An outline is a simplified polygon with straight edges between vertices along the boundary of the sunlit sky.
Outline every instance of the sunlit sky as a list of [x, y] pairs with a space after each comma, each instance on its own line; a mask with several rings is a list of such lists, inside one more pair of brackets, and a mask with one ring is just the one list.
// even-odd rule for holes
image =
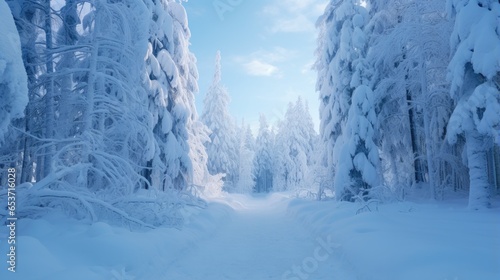
[[294, 102], [300, 94], [307, 101], [317, 130], [319, 125], [318, 108], [318, 95], [315, 90], [316, 74], [311, 68], [315, 58], [314, 53], [316, 46], [317, 33], [315, 22], [326, 6], [327, 0], [191, 0], [183, 4], [187, 10], [192, 37], [190, 49], [197, 57], [200, 76], [199, 83], [200, 91], [197, 95], [197, 107], [200, 115], [202, 111], [203, 100], [213, 77], [216, 50], [220, 50], [222, 57], [222, 83], [227, 87], [231, 100], [229, 111], [240, 123], [243, 118], [255, 132], [258, 127], [259, 114], [263, 112], [271, 123], [283, 117], [289, 102]]

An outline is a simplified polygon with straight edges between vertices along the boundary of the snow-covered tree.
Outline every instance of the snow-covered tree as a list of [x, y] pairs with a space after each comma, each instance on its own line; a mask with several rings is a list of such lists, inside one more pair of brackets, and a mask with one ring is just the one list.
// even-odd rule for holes
[[[17, 167], [11, 164], [20, 162], [19, 158], [12, 158], [3, 153], [8, 151], [11, 152], [13, 157], [17, 157], [18, 153], [14, 152], [17, 149], [12, 149], [19, 138], [18, 133], [9, 127], [14, 119], [21, 119], [24, 115], [24, 111], [28, 101], [28, 79], [23, 63], [20, 40], [10, 8], [4, 0], [0, 0], [0, 34], [2, 34], [0, 41], [0, 140], [0, 164], [4, 170], [8, 168]], [[6, 186], [7, 176], [0, 176], [0, 186]]]
[[124, 2], [109, 3], [97, 2], [90, 6], [90, 12], [82, 19], [83, 34], [76, 46], [85, 50], [84, 46], [89, 46], [83, 53], [77, 65], [81, 71], [74, 77], [81, 100], [77, 107], [81, 110], [81, 115], [76, 121], [80, 124], [78, 136], [80, 143], [60, 149], [54, 159], [56, 168], [60, 170], [73, 167], [73, 163], [69, 164], [65, 157], [70, 153], [80, 153], [81, 163], [88, 166], [79, 172], [77, 184], [97, 192], [102, 191], [129, 196], [144, 183], [140, 167], [145, 165], [146, 158], [151, 156], [151, 132], [149, 127], [142, 124], [148, 120], [148, 109], [145, 101], [147, 96], [141, 84], [141, 72], [143, 68], [143, 59], [147, 51], [148, 23], [142, 19], [148, 16], [148, 11], [142, 2], [128, 0]]
[[313, 126], [312, 119], [300, 97], [299, 97], [295, 104], [290, 103], [284, 119], [278, 126], [278, 131], [275, 142], [274, 173], [273, 183], [276, 190], [295, 190], [299, 188], [311, 188], [310, 175], [310, 168], [313, 164], [313, 145], [316, 137]]
[[[194, 55], [188, 51], [190, 34], [185, 10], [178, 1], [121, 0], [117, 1], [65, 1], [60, 10], [51, 9], [49, 1], [8, 1], [14, 12], [21, 41], [30, 91], [25, 124], [17, 123], [18, 131], [26, 131], [19, 146], [24, 145], [23, 161], [22, 178], [33, 182], [26, 204], [41, 206], [52, 206], [90, 216], [93, 221], [106, 213], [119, 216], [126, 221], [141, 225], [164, 223], [177, 224], [182, 220], [177, 216], [180, 200], [179, 191], [187, 191], [187, 186], [194, 182], [189, 152], [204, 154], [202, 142], [208, 140], [208, 131], [198, 120], [194, 106], [194, 94], [197, 90], [197, 73]], [[206, 171], [206, 161], [201, 156], [196, 169]], [[9, 138], [11, 147], [16, 142]]]
[[21, 45], [19, 36], [9, 7], [5, 1], [0, 0], [0, 10], [2, 14], [0, 16], [0, 34], [2, 34], [0, 41], [0, 99], [2, 102], [0, 106], [0, 145], [4, 140], [4, 136], [12, 119], [16, 118], [20, 118], [24, 116], [24, 110], [28, 102], [28, 88], [27, 77], [22, 60]]
[[260, 118], [260, 122], [259, 131], [256, 139], [255, 150], [255, 155], [253, 163], [254, 167], [253, 168], [254, 172], [255, 184], [254, 188], [255, 192], [270, 192], [273, 188], [273, 158], [275, 155], [273, 151], [276, 151], [274, 147], [274, 138], [270, 130], [265, 116], [261, 114]]
[[500, 122], [500, 35], [498, 31], [500, 27], [500, 2], [491, 0], [475, 0], [467, 1], [449, 0], [448, 5], [448, 11], [451, 16], [455, 15], [455, 24], [450, 43], [453, 53], [453, 57], [449, 65], [448, 77], [451, 82], [451, 95], [457, 103], [449, 122], [448, 129], [448, 140], [452, 143], [456, 143], [460, 134], [465, 136], [470, 183], [469, 200], [469, 208], [478, 209], [489, 207], [491, 194], [488, 176], [488, 152], [492, 147], [494, 138], [498, 137], [498, 130]]
[[374, 131], [377, 121], [374, 105], [374, 95], [372, 90], [367, 86], [362, 84], [357, 87], [353, 95], [346, 128], [346, 141], [343, 147], [341, 156], [339, 160], [341, 163], [335, 176], [335, 187], [336, 195], [342, 200], [353, 201], [358, 196], [365, 199], [370, 197], [369, 190], [378, 186], [380, 182], [379, 160], [378, 147], [373, 141]]
[[[41, 77], [45, 74], [45, 64], [43, 60], [43, 54], [46, 50], [45, 45], [44, 26], [45, 12], [42, 8], [44, 7], [40, 0], [23, 0], [19, 1], [7, 0], [7, 4], [10, 6], [16, 25], [20, 37], [23, 60], [28, 78], [29, 98], [30, 102], [27, 104], [25, 112], [26, 117], [22, 120], [15, 124], [16, 130], [26, 132], [44, 139], [44, 118], [45, 112], [42, 99], [44, 96]], [[22, 161], [18, 163], [19, 177], [21, 181], [29, 181], [39, 173], [41, 173], [43, 165], [42, 157], [44, 148], [40, 147], [43, 143], [37, 139], [30, 138], [22, 134], [16, 135], [12, 135], [11, 144], [18, 142], [22, 145], [13, 144], [8, 150], [17, 152]], [[11, 159], [10, 162], [18, 161], [16, 159]]]
[[356, 15], [361, 16], [366, 12], [357, 0], [339, 1], [334, 0], [328, 4], [322, 16], [318, 19], [317, 26], [319, 30], [318, 47], [316, 51], [317, 58], [315, 67], [318, 72], [318, 76], [316, 88], [320, 96], [320, 136], [323, 141], [325, 155], [323, 156], [324, 164], [332, 178], [326, 178], [328, 182], [333, 183], [333, 178], [338, 162], [344, 129], [349, 109], [353, 89], [350, 85], [354, 69], [352, 63], [357, 57], [354, 51], [353, 40], [357, 38], [354, 23]]
[[203, 112], [201, 117], [203, 122], [211, 132], [210, 135], [210, 142], [205, 144], [208, 156], [208, 169], [211, 174], [225, 173], [225, 186], [227, 190], [231, 190], [237, 181], [238, 165], [238, 153], [235, 126], [232, 118], [229, 113], [228, 108], [230, 98], [225, 87], [221, 83], [221, 56], [219, 51], [216, 55], [215, 72], [214, 77], [204, 100], [204, 105]]
[[359, 9], [360, 13], [353, 16], [352, 21], [354, 29], [352, 39], [353, 52], [356, 59], [352, 62], [353, 74], [350, 85], [354, 90], [351, 97], [349, 111], [343, 137], [342, 151], [339, 160], [340, 164], [336, 172], [334, 182], [336, 195], [338, 199], [351, 201], [355, 200], [356, 196], [367, 199], [371, 189], [378, 186], [380, 182], [379, 177], [380, 176], [378, 147], [374, 141], [375, 130], [377, 126], [377, 117], [375, 111], [376, 104], [374, 94], [371, 88], [372, 82], [373, 69], [366, 59], [368, 48], [368, 39], [364, 29], [368, 20], [367, 16], [369, 12]]
[[236, 185], [236, 191], [242, 193], [251, 193], [254, 187], [254, 183], [253, 164], [255, 151], [254, 150], [254, 141], [253, 136], [251, 130], [249, 126], [245, 126], [245, 122], [242, 122], [242, 126], [240, 128], [241, 133], [239, 135], [239, 154], [238, 152], [239, 160], [238, 181]]
[[[297, 150], [297, 146], [294, 144], [293, 150], [298, 158], [296, 159], [290, 156], [292, 147], [291, 148], [292, 143], [290, 142], [291, 138], [288, 133], [289, 126], [285, 119], [278, 122], [277, 125], [277, 131], [275, 139], [273, 157], [273, 189], [276, 191], [281, 191], [293, 189], [297, 186], [296, 181], [302, 181], [302, 177], [298, 178], [297, 177], [303, 173], [297, 174], [297, 165], [304, 168], [305, 156], [301, 150]], [[286, 112], [292, 111], [292, 104], [290, 103]], [[299, 160], [298, 162], [294, 162], [294, 160]]]
[[205, 164], [203, 156], [205, 152], [201, 145], [206, 139], [206, 128], [199, 122], [194, 103], [194, 93], [198, 91], [197, 81], [198, 75], [195, 56], [189, 51], [190, 32], [187, 23], [187, 18], [184, 8], [178, 3], [174, 1], [148, 1], [147, 5], [151, 11], [151, 19], [154, 24], [150, 28], [149, 51], [146, 59], [147, 73], [145, 77], [150, 94], [150, 110], [153, 114], [154, 132], [157, 145], [153, 159], [148, 164], [152, 167], [151, 181], [159, 182], [163, 187], [183, 189], [194, 180], [191, 161], [187, 154], [197, 154], [195, 166], [197, 181], [206, 175], [203, 169]]
[[317, 133], [314, 128], [314, 126], [311, 114], [310, 114], [308, 102], [304, 102], [299, 96], [295, 104], [295, 110], [298, 133], [302, 139], [303, 143], [302, 145], [305, 151], [307, 158], [307, 165], [310, 166], [314, 165], [317, 159], [315, 157], [315, 150], [318, 138]]
[[[316, 67], [319, 73], [317, 87], [322, 101], [320, 109], [321, 121], [320, 129], [324, 153], [321, 159], [328, 175], [324, 185], [332, 185], [333, 178], [352, 178], [348, 176], [336, 177], [340, 171], [346, 173], [346, 165], [337, 166], [338, 159], [344, 161], [347, 148], [352, 143], [354, 119], [350, 117], [355, 104], [368, 104], [354, 95], [361, 85], [364, 96], [373, 95], [373, 107], [376, 120], [369, 122], [374, 131], [369, 137], [374, 145], [371, 150], [380, 152], [381, 184], [400, 198], [404, 198], [405, 186], [414, 185], [425, 186], [431, 198], [438, 198], [445, 186], [455, 189], [466, 188], [471, 181], [471, 201], [481, 196], [486, 196], [487, 185], [494, 183], [498, 168], [494, 160], [499, 150], [491, 147], [498, 132], [498, 45], [497, 23], [492, 19], [498, 16], [498, 3], [494, 1], [448, 1], [448, 13], [452, 19], [456, 16], [454, 32], [446, 17], [444, 2], [436, 0], [354, 1], [331, 1], [317, 23], [320, 33], [318, 43]], [[464, 147], [474, 161], [468, 161], [470, 178], [466, 176], [467, 168], [462, 161]], [[450, 85], [445, 76], [448, 63]], [[448, 42], [451, 35], [451, 64]], [[450, 120], [455, 104], [457, 105]], [[365, 150], [364, 155], [371, 153]]]

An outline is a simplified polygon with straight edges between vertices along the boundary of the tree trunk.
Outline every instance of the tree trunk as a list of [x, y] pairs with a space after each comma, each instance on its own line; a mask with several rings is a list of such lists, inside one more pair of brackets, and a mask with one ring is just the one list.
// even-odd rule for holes
[[482, 209], [490, 207], [490, 187], [488, 181], [487, 164], [488, 166], [487, 150], [485, 147], [486, 141], [485, 136], [482, 135], [475, 129], [466, 133], [466, 142], [468, 162], [470, 183], [469, 194], [469, 208], [475, 210]]
[[418, 157], [420, 156], [419, 149], [415, 116], [415, 110], [412, 103], [413, 103], [411, 91], [407, 90], [406, 95], [408, 110], [408, 116], [410, 133], [410, 137], [412, 152], [415, 183], [419, 183], [424, 182], [424, 170], [423, 165], [421, 161]]
[[426, 145], [426, 156], [428, 171], [428, 180], [430, 192], [431, 199], [436, 200], [436, 182], [435, 178], [436, 172], [434, 157], [434, 148], [433, 150], [434, 144], [432, 134], [433, 134], [431, 130], [430, 125], [431, 119], [429, 115], [431, 113], [425, 107], [423, 111], [424, 117], [425, 143]]
[[[50, 139], [54, 137], [53, 133], [54, 129], [54, 79], [53, 75], [54, 69], [53, 65], [52, 52], [53, 48], [52, 43], [51, 9], [50, 0], [45, 0], [44, 6], [45, 12], [45, 27], [44, 25], [46, 44], [46, 74], [48, 79], [46, 82], [45, 105], [44, 109], [46, 113], [45, 120], [44, 135], [46, 139]], [[45, 149], [45, 155], [44, 155], [42, 176], [44, 177], [50, 174], [52, 165], [52, 157], [55, 152], [54, 145], [48, 143]]]
[[497, 145], [493, 150], [493, 167], [495, 182], [495, 190], [498, 192], [500, 189], [500, 146]]

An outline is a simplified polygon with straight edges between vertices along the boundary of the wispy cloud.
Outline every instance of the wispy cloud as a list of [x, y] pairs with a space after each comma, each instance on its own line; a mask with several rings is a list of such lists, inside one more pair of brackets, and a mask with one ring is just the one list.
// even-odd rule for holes
[[275, 33], [283, 32], [287, 33], [306, 32], [310, 32], [314, 31], [315, 22], [326, 6], [329, 0], [275, 0], [274, 3], [265, 6], [262, 11], [263, 15], [269, 17], [272, 25], [269, 30], [270, 32]]
[[284, 32], [288, 33], [299, 32], [306, 32], [311, 31], [314, 27], [312, 23], [306, 16], [302, 15], [297, 15], [292, 18], [283, 18], [275, 20], [274, 24], [270, 29], [272, 33]]
[[247, 73], [254, 76], [271, 76], [276, 75], [279, 71], [279, 69], [275, 66], [271, 64], [258, 60], [253, 60], [251, 61], [243, 64], [244, 67]]
[[315, 61], [312, 60], [310, 61], [304, 65], [303, 66], [301, 72], [303, 74], [309, 73], [310, 72], [314, 72], [314, 69], [313, 69]]
[[296, 52], [285, 48], [280, 47], [276, 47], [271, 50], [259, 50], [244, 56], [238, 56], [234, 57], [234, 61], [239, 64], [243, 67], [247, 74], [254, 76], [282, 77], [282, 72], [278, 65], [284, 62], [288, 61], [296, 56]]

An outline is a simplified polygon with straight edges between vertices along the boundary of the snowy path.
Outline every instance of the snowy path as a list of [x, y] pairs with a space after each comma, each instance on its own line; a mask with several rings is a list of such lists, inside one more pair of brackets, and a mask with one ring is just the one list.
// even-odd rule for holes
[[193, 280], [201, 279], [208, 280], [239, 279], [253, 280], [276, 279], [301, 279], [293, 277], [305, 276], [309, 279], [340, 279], [332, 276], [336, 274], [334, 260], [315, 238], [299, 223], [285, 214], [289, 199], [247, 198], [243, 201], [237, 201], [233, 217], [225, 224], [220, 227], [213, 235], [193, 247], [180, 257], [172, 264], [168, 266], [164, 279]]

